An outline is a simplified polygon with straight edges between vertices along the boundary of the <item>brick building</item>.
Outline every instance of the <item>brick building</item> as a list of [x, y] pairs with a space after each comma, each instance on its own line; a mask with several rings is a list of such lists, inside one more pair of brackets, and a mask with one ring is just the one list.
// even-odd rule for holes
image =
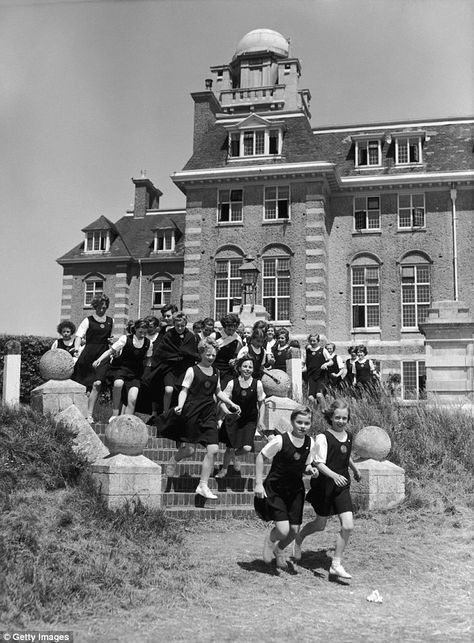
[[238, 269], [248, 259], [255, 260], [260, 270], [256, 300], [265, 306], [273, 322], [288, 327], [292, 335], [302, 338], [315, 330], [334, 340], [342, 356], [348, 345], [365, 342], [372, 357], [380, 362], [382, 373], [401, 372], [404, 395], [417, 395], [417, 383], [424, 373], [423, 337], [417, 329], [433, 300], [460, 299], [474, 311], [473, 247], [474, 221], [473, 118], [367, 124], [315, 129], [310, 124], [310, 91], [299, 87], [301, 68], [299, 60], [289, 56], [288, 42], [275, 31], [260, 29], [243, 36], [230, 63], [210, 68], [213, 76], [205, 80], [205, 90], [191, 94], [195, 104], [193, 153], [183, 170], [171, 176], [186, 198], [185, 210], [159, 210], [160, 192], [145, 176], [135, 180], [135, 207], [115, 224], [102, 217], [84, 229], [84, 241], [58, 260], [64, 269], [62, 318], [82, 319], [93, 293], [102, 289], [109, 294], [116, 323], [145, 314], [171, 300], [184, 309], [192, 321], [210, 315], [217, 318], [241, 302], [241, 282]]

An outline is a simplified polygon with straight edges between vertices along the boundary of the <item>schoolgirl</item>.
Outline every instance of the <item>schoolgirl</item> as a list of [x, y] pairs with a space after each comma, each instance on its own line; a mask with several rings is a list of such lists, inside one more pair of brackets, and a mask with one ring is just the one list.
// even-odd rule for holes
[[255, 434], [257, 429], [264, 430], [263, 420], [265, 395], [261, 381], [253, 378], [254, 364], [250, 357], [243, 357], [236, 361], [235, 369], [238, 374], [227, 385], [224, 392], [241, 410], [240, 415], [231, 414], [226, 407], [222, 405], [225, 415], [219, 434], [219, 441], [225, 444], [227, 448], [224, 454], [223, 465], [220, 471], [215, 475], [218, 479], [226, 476], [229, 465], [233, 459], [233, 466], [236, 471], [240, 471], [240, 463], [237, 456], [253, 451]]
[[367, 357], [367, 347], [363, 344], [356, 346], [357, 359], [353, 365], [353, 370], [355, 374], [355, 382], [356, 390], [359, 395], [366, 394], [372, 394], [375, 392], [379, 379], [379, 375], [372, 360]]
[[312, 403], [324, 404], [324, 394], [326, 390], [327, 378], [327, 370], [333, 363], [330, 355], [326, 349], [320, 345], [320, 338], [319, 334], [310, 334], [307, 340], [308, 342], [303, 359], [303, 371], [306, 372], [308, 388], [308, 400]]
[[51, 349], [59, 349], [67, 351], [73, 358], [77, 358], [79, 351], [76, 350], [74, 333], [76, 332], [76, 327], [71, 321], [67, 320], [59, 323], [57, 327], [57, 332], [61, 337], [53, 342]]
[[331, 358], [333, 363], [327, 368], [328, 380], [328, 386], [332, 389], [340, 392], [343, 385], [343, 381], [347, 373], [344, 361], [340, 356], [335, 353], [336, 349], [336, 345], [332, 342], [328, 342], [325, 347]]
[[219, 370], [221, 386], [225, 388], [227, 384], [234, 376], [233, 366], [240, 350], [242, 346], [242, 340], [240, 336], [236, 331], [240, 323], [240, 318], [235, 313], [230, 313], [220, 318], [222, 329], [221, 337], [216, 340], [216, 346], [217, 352], [214, 366]]
[[[311, 428], [312, 414], [309, 407], [297, 407], [291, 414], [291, 431], [276, 436], [262, 448], [256, 459], [255, 494], [256, 498], [266, 498], [266, 503], [274, 526], [265, 538], [263, 552], [263, 561], [269, 564], [275, 556], [277, 567], [283, 568], [287, 567], [287, 547], [294, 539], [300, 528], [302, 520], [305, 492], [302, 478], [304, 473], [311, 475], [317, 474], [317, 470], [311, 466], [314, 441], [308, 434]], [[272, 460], [271, 469], [263, 483], [264, 459]]]
[[356, 481], [360, 480], [360, 474], [351, 457], [352, 436], [346, 430], [350, 417], [350, 410], [348, 405], [343, 399], [336, 399], [328, 409], [322, 412], [330, 426], [325, 432], [317, 435], [315, 442], [314, 461], [319, 472], [319, 477], [311, 479], [311, 487], [306, 499], [311, 503], [316, 514], [316, 518], [305, 525], [295, 539], [294, 556], [296, 560], [301, 559], [301, 546], [304, 539], [311, 534], [325, 529], [329, 515], [337, 514], [339, 518], [341, 529], [336, 539], [336, 546], [329, 574], [344, 579], [350, 579], [351, 575], [347, 573], [342, 565], [342, 557], [346, 546], [353, 530], [353, 510], [350, 492], [350, 480], [349, 469], [351, 469]]
[[272, 368], [281, 370], [285, 372], [287, 367], [286, 365], [287, 359], [291, 358], [291, 352], [289, 344], [289, 331], [285, 328], [278, 328], [276, 332], [276, 344], [273, 346], [272, 351], [273, 359]]
[[238, 354], [237, 359], [247, 356], [253, 360], [254, 364], [254, 368], [253, 377], [260, 379], [264, 372], [264, 368], [272, 364], [273, 360], [273, 356], [271, 354], [267, 353], [264, 347], [265, 341], [265, 333], [259, 328], [254, 328], [249, 344], [246, 346], [242, 347]]

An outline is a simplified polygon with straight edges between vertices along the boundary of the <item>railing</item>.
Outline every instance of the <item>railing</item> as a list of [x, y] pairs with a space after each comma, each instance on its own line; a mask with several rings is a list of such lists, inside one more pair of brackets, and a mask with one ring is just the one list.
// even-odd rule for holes
[[239, 104], [261, 102], [259, 103], [280, 102], [284, 102], [285, 98], [285, 85], [273, 85], [269, 86], [246, 88], [237, 88], [229, 90], [223, 90], [220, 94], [220, 102], [223, 107]]

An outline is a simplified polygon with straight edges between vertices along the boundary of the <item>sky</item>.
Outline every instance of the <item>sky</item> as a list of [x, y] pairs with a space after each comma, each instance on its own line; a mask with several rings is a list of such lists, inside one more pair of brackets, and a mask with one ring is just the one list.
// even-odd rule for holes
[[62, 268], [54, 260], [83, 240], [81, 229], [102, 215], [116, 222], [133, 203], [132, 177], [139, 177], [142, 169], [163, 193], [161, 208], [185, 207], [184, 195], [173, 185], [169, 175], [182, 169], [191, 155], [193, 119], [192, 92], [203, 90], [210, 66], [229, 63], [240, 39], [253, 28], [271, 28], [291, 39], [290, 54], [302, 61], [301, 87], [311, 90], [312, 127], [412, 119], [463, 117], [474, 115], [474, 3], [470, 0], [0, 0], [0, 144], [2, 169], [0, 175], [0, 333], [54, 335], [60, 312]]

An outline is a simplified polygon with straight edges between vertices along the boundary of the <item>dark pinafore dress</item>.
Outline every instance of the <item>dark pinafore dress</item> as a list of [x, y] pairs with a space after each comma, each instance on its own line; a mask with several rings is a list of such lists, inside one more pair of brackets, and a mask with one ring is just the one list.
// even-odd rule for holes
[[133, 342], [133, 336], [129, 335], [120, 356], [112, 362], [109, 373], [109, 377], [114, 380], [121, 379], [124, 381], [124, 388], [127, 392], [134, 387], [139, 388], [144, 369], [144, 361], [151, 341], [145, 336], [142, 347], [136, 347]]
[[57, 348], [63, 350], [67, 352], [72, 356], [74, 357], [75, 351], [75, 344], [74, 342], [70, 345], [69, 346], [65, 344], [63, 339], [59, 338], [57, 341]]
[[314, 395], [317, 393], [324, 393], [326, 389], [326, 373], [321, 370], [321, 366], [326, 362], [322, 347], [318, 347], [316, 351], [312, 351], [310, 347], [306, 347], [306, 364], [308, 387], [308, 395]]
[[248, 445], [253, 447], [258, 415], [258, 407], [257, 380], [253, 377], [249, 388], [244, 388], [240, 385], [239, 378], [235, 377], [233, 381], [233, 387], [231, 399], [236, 404], [240, 406], [241, 412], [239, 416], [234, 415], [226, 416], [219, 433], [219, 442], [223, 443], [230, 448], [238, 449]]
[[233, 368], [229, 363], [229, 361], [235, 359], [238, 351], [239, 343], [238, 338], [217, 349], [216, 359], [213, 365], [218, 369], [220, 376], [221, 389], [224, 390], [228, 382], [233, 378], [234, 372]]
[[113, 322], [112, 318], [107, 316], [104, 320], [99, 322], [92, 315], [88, 317], [89, 325], [85, 337], [85, 345], [75, 365], [73, 379], [90, 389], [95, 381], [104, 382], [110, 365], [107, 359], [95, 370], [91, 364], [110, 348], [108, 340], [111, 336]]

